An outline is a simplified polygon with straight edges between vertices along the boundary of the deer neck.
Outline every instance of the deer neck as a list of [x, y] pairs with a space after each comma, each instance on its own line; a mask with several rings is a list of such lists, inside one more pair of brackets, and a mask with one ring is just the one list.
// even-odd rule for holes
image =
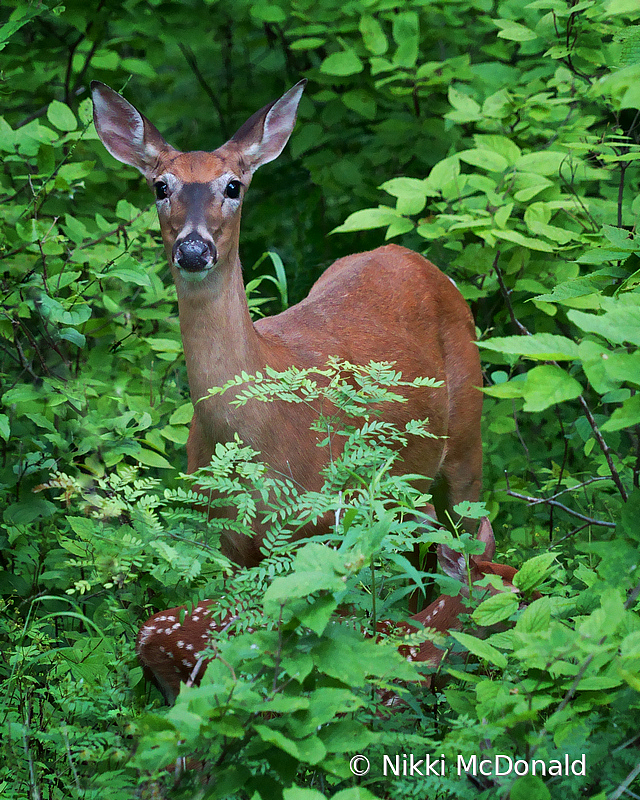
[[[261, 341], [253, 325], [249, 312], [238, 254], [226, 264], [218, 264], [204, 280], [198, 283], [191, 283], [177, 276], [176, 281], [181, 332], [191, 396], [194, 406], [200, 398], [207, 397], [209, 388], [221, 385], [244, 371], [250, 374], [264, 368], [266, 361]], [[228, 408], [229, 397], [221, 397], [220, 401]], [[215, 404], [215, 397], [205, 401], [204, 405]]]

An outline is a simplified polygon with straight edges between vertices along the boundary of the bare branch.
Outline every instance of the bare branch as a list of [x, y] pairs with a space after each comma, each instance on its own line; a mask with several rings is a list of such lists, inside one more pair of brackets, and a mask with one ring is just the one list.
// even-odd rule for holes
[[571, 509], [563, 504], [551, 498], [537, 498], [516, 492], [511, 489], [509, 485], [508, 476], [507, 477], [507, 495], [519, 499], [525, 500], [530, 505], [549, 505], [558, 508], [590, 525], [612, 528], [616, 528], [616, 523], [589, 517]]

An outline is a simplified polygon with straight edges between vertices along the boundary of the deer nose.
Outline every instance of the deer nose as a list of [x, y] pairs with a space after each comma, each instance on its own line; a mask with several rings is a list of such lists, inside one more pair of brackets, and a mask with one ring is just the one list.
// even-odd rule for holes
[[174, 262], [180, 268], [190, 272], [198, 272], [209, 268], [215, 264], [217, 260], [217, 252], [213, 242], [206, 242], [198, 233], [191, 233], [181, 241], [175, 244], [173, 254]]

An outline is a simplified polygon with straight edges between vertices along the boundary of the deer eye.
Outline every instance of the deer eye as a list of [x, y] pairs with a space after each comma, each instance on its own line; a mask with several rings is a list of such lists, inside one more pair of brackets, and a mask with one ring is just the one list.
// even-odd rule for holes
[[157, 200], [161, 200], [167, 198], [169, 195], [169, 189], [167, 184], [163, 181], [156, 181], [153, 186], [155, 194]]
[[227, 184], [225, 191], [225, 195], [231, 199], [237, 199], [240, 195], [242, 185], [241, 181], [233, 180]]

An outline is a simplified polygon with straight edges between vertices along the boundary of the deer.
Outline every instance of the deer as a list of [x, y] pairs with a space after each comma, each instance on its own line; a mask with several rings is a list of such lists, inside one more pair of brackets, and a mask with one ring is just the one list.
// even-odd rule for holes
[[[141, 172], [154, 194], [165, 252], [176, 288], [181, 335], [194, 414], [187, 443], [187, 474], [208, 465], [217, 444], [240, 439], [259, 453], [272, 474], [286, 476], [308, 491], [320, 490], [328, 449], [318, 447], [319, 434], [311, 429], [316, 413], [304, 403], [291, 405], [284, 402], [231, 404], [228, 393], [210, 396], [209, 388], [224, 385], [236, 376], [274, 370], [323, 367], [331, 357], [357, 365], [390, 361], [408, 382], [424, 375], [442, 382], [440, 387], [406, 388], [404, 402], [393, 403], [383, 419], [401, 427], [411, 419], [428, 419], [433, 438], [412, 437], [401, 453], [403, 472], [425, 476], [419, 488], [430, 491], [442, 520], [457, 502], [477, 500], [481, 488], [482, 450], [480, 427], [482, 378], [472, 313], [453, 281], [421, 255], [394, 243], [341, 258], [328, 267], [313, 285], [305, 299], [278, 314], [253, 322], [248, 309], [239, 254], [239, 231], [244, 198], [256, 170], [280, 156], [293, 131], [306, 79], [299, 82], [282, 96], [253, 114], [228, 141], [212, 152], [181, 152], [167, 143], [155, 126], [122, 96], [101, 82], [92, 81], [93, 117], [98, 136], [111, 156]], [[258, 520], [251, 535], [233, 530], [222, 530], [220, 552], [238, 566], [251, 567], [261, 562], [265, 525]], [[299, 527], [295, 539], [329, 531], [333, 522], [328, 517]], [[232, 508], [215, 508], [215, 515], [231, 516]]]
[[[191, 610], [185, 605], [158, 612], [149, 618], [139, 629], [135, 649], [146, 676], [158, 687], [167, 703], [172, 705], [178, 696], [181, 684], [199, 686], [209, 662], [215, 657], [215, 642], [229, 634], [242, 611], [240, 607], [220, 617], [217, 613], [221, 603], [214, 600], [202, 600]], [[495, 538], [490, 522], [485, 517], [478, 527], [476, 539], [485, 546], [482, 554], [468, 556], [468, 566], [464, 555], [445, 544], [437, 545], [438, 560], [445, 574], [463, 584], [457, 596], [442, 594], [423, 610], [402, 621], [381, 620], [376, 625], [377, 639], [394, 638], [430, 629], [442, 634], [464, 628], [463, 615], [469, 613], [468, 600], [472, 589], [475, 601], [502, 591], [519, 592], [513, 582], [518, 570], [512, 566], [491, 561], [495, 554]], [[408, 660], [438, 669], [446, 652], [427, 639], [418, 644], [400, 643], [397, 650]], [[381, 705], [394, 709], [401, 705], [394, 691], [385, 691], [381, 696]], [[431, 688], [432, 675], [428, 675], [421, 682], [422, 687]], [[484, 582], [485, 576], [497, 576], [498, 581]], [[486, 630], [476, 628], [475, 635], [485, 636]]]

